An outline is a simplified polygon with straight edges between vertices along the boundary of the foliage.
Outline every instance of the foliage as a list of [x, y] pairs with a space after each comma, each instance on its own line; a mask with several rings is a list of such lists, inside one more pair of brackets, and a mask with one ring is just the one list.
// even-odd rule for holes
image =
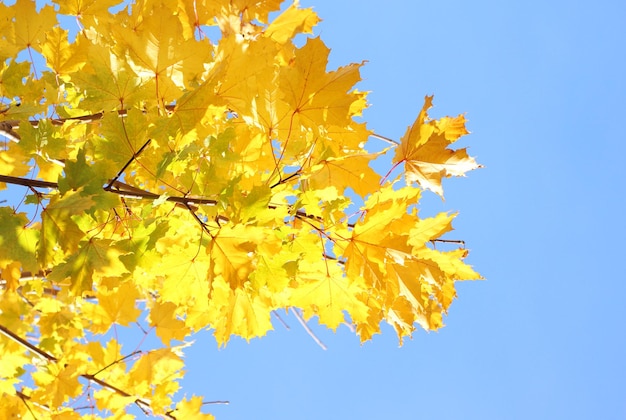
[[[366, 94], [355, 89], [362, 63], [327, 71], [328, 49], [319, 38], [306, 37], [319, 19], [313, 11], [294, 4], [280, 12], [280, 0], [140, 0], [110, 12], [118, 1], [58, 1], [38, 9], [34, 1], [18, 0], [13, 6], [0, 5], [0, 132], [6, 140], [0, 152], [0, 187], [25, 194], [21, 204], [0, 207], [0, 333], [0, 417], [129, 417], [132, 405], [149, 414], [174, 418], [203, 418], [201, 397], [179, 397], [177, 380], [183, 375], [182, 350], [191, 333], [210, 328], [221, 346], [234, 334], [248, 339], [265, 335], [272, 327], [272, 311], [299, 307], [305, 319], [314, 317], [333, 330], [343, 323], [353, 324], [362, 342], [379, 332], [381, 320], [392, 324], [401, 339], [412, 334], [417, 324], [428, 330], [438, 329], [455, 295], [454, 281], [480, 278], [463, 260], [467, 253], [463, 246], [442, 252], [432, 245], [452, 229], [453, 213], [419, 218], [417, 208], [422, 188], [443, 196], [441, 178], [460, 175], [479, 166], [463, 149], [453, 150], [448, 146], [466, 133], [464, 116], [429, 120], [431, 97], [399, 143], [388, 139], [389, 148], [373, 153], [364, 147], [373, 134], [358, 118], [366, 106]], [[146, 322], [163, 344], [150, 350], [123, 352], [115, 328]], [[383, 177], [372, 168], [372, 162], [395, 149], [391, 170]], [[72, 16], [81, 28], [71, 34], [58, 20]]]

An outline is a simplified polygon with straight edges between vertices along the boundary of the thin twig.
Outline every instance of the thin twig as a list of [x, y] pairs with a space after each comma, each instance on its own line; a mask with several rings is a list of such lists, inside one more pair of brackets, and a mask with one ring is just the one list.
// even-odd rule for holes
[[352, 324], [347, 322], [343, 322], [343, 326], [344, 325], [353, 333], [357, 332], [356, 331], [355, 326]]
[[109, 183], [103, 188], [108, 191], [111, 187], [119, 178], [124, 172], [129, 165], [136, 159], [150, 143], [152, 139], [148, 139], [144, 145], [136, 152], [135, 152], [122, 168], [121, 168], [113, 179], [109, 181]]
[[271, 312], [279, 321], [284, 327], [285, 329], [290, 330], [290, 328], [289, 326], [282, 318], [278, 313], [276, 310], [271, 311]]
[[389, 138], [372, 132], [371, 134], [370, 132], [370, 136], [386, 142], [389, 144], [390, 144], [397, 146], [401, 144], [395, 140]]
[[135, 355], [143, 353], [140, 351], [133, 351], [133, 352], [121, 358], [116, 360], [102, 368], [100, 370], [93, 374], [93, 376], [95, 376], [112, 366], [125, 360]]
[[433, 240], [428, 241], [432, 243], [434, 248], [436, 249], [436, 243], [438, 242], [443, 243], [456, 244], [460, 245], [464, 250], [465, 246], [465, 241], [461, 240], [456, 240], [438, 239], [431, 239]]
[[301, 315], [297, 310], [296, 308], [291, 308], [291, 311], [303, 327], [305, 330], [311, 337], [323, 350], [327, 350], [327, 348], [325, 344], [315, 335]]

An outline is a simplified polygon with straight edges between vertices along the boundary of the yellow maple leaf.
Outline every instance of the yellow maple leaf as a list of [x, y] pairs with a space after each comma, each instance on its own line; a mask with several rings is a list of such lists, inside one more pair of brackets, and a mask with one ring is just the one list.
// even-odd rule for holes
[[177, 306], [170, 302], [154, 302], [150, 310], [150, 314], [148, 318], [151, 326], [155, 327], [157, 336], [159, 336], [165, 345], [169, 346], [172, 339], [183, 340], [189, 333], [189, 328], [185, 326], [185, 322], [177, 317], [176, 312]]
[[49, 404], [55, 407], [59, 406], [70, 398], [78, 395], [83, 388], [78, 379], [80, 373], [76, 364], [69, 364], [62, 360], [55, 362], [50, 362], [32, 375], [33, 379], [38, 387], [33, 394], [33, 399], [44, 404]]
[[75, 41], [75, 43], [70, 44], [68, 40], [68, 31], [55, 26], [51, 31], [45, 33], [45, 41], [41, 46], [41, 51], [49, 67], [58, 75], [77, 71], [84, 65], [88, 57], [83, 48], [80, 40]]
[[[345, 321], [344, 312], [348, 313], [352, 322], [360, 323], [366, 321], [368, 314], [368, 307], [359, 299], [365, 291], [365, 285], [362, 279], [358, 277], [354, 278], [347, 277], [337, 263], [329, 260], [324, 261], [320, 260], [318, 264], [314, 265], [304, 260], [300, 263], [297, 277], [298, 285], [292, 292], [289, 301], [291, 305], [303, 309], [305, 318], [308, 319], [315, 315], [319, 316], [319, 322], [334, 330]], [[325, 275], [321, 275], [319, 265], [324, 265]]]
[[96, 295], [99, 303], [94, 308], [98, 310], [89, 318], [96, 324], [100, 324], [103, 328], [105, 333], [113, 324], [118, 324], [124, 326], [128, 326], [131, 322], [135, 322], [142, 311], [136, 307], [136, 302], [140, 297], [138, 290], [131, 282], [125, 281], [120, 284], [112, 290], [108, 290], [103, 288], [98, 290]]
[[174, 382], [182, 376], [181, 370], [184, 366], [179, 345], [171, 348], [164, 348], [151, 351], [142, 355], [139, 360], [133, 366], [128, 373], [129, 380], [141, 396], [149, 396], [157, 385], [169, 382]]
[[237, 335], [247, 340], [265, 335], [272, 327], [270, 316], [270, 311], [274, 309], [269, 299], [265, 299], [249, 287], [237, 287], [233, 289], [220, 275], [212, 280], [208, 312], [208, 317], [210, 324], [214, 329], [214, 335], [220, 347], [226, 344], [232, 335]]
[[303, 127], [317, 131], [322, 127], [331, 125], [344, 126], [350, 124], [352, 106], [355, 101], [361, 101], [362, 97], [360, 93], [350, 92], [360, 79], [359, 69], [361, 64], [351, 64], [330, 72], [326, 72], [329, 50], [319, 38], [309, 38], [304, 46], [296, 51], [293, 64], [280, 70], [279, 87], [284, 93], [282, 101], [278, 103], [277, 111], [279, 140], [286, 142], [297, 132], [296, 127]]
[[352, 188], [359, 196], [364, 197], [380, 188], [378, 182], [380, 177], [369, 165], [372, 160], [378, 155], [374, 154], [352, 154], [352, 155], [337, 157], [329, 157], [312, 166], [309, 170], [310, 174], [305, 175], [303, 178], [308, 180], [310, 184], [313, 188], [320, 189], [330, 186], [335, 186], [339, 192], [343, 194], [346, 188]]
[[203, 404], [202, 397], [194, 396], [189, 399], [184, 399], [178, 402], [175, 410], [173, 414], [176, 418], [192, 420], [211, 420], [215, 418], [210, 414], [205, 414], [201, 412]]
[[265, 30], [264, 35], [270, 37], [281, 44], [292, 38], [297, 33], [312, 33], [312, 29], [320, 20], [315, 12], [310, 9], [300, 9], [298, 0], [296, 0], [282, 13], [275, 19], [271, 23]]
[[35, 3], [29, 0], [17, 0], [12, 9], [17, 17], [21, 20], [19, 25], [13, 25], [15, 32], [16, 43], [23, 48], [34, 47], [38, 47], [43, 40], [45, 36], [52, 28], [56, 23], [56, 15], [53, 7], [47, 4], [37, 12]]
[[396, 148], [396, 152], [392, 162], [396, 164], [405, 163], [405, 175], [407, 182], [416, 182], [423, 188], [433, 191], [443, 198], [443, 191], [440, 180], [445, 177], [458, 176], [463, 176], [466, 172], [480, 167], [472, 157], [468, 156], [466, 149], [453, 150], [446, 148], [468, 132], [465, 128], [465, 119], [463, 115], [452, 118], [447, 117], [440, 120], [428, 120], [427, 110], [432, 107], [432, 96], [427, 96], [423, 107], [414, 124], [410, 127], [402, 138], [400, 146]]
[[248, 225], [229, 225], [221, 228], [212, 240], [207, 248], [207, 253], [210, 255], [212, 263], [211, 268], [215, 276], [222, 276], [224, 280], [230, 284], [232, 289], [237, 289], [247, 282], [249, 274], [253, 270], [255, 262], [255, 252], [259, 244], [266, 239], [266, 233], [262, 228]]

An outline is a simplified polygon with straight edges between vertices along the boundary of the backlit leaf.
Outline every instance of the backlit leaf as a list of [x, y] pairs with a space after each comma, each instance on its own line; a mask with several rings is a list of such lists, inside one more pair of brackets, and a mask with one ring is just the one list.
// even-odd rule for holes
[[453, 118], [444, 118], [440, 120], [428, 120], [427, 110], [432, 106], [432, 95], [427, 98], [423, 108], [413, 125], [408, 128], [401, 141], [401, 145], [397, 148], [394, 159], [394, 163], [404, 163], [406, 168], [406, 178], [408, 182], [417, 182], [421, 187], [432, 191], [443, 197], [443, 191], [440, 180], [445, 177], [458, 176], [463, 176], [466, 172], [480, 167], [473, 158], [467, 155], [466, 149], [453, 150], [446, 147], [468, 132], [465, 128], [465, 119], [463, 115]]

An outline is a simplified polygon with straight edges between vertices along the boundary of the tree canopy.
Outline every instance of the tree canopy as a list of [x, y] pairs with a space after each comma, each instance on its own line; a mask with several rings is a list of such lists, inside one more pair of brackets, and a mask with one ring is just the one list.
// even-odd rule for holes
[[[174, 418], [204, 418], [202, 396], [180, 397], [178, 381], [183, 375], [182, 351], [192, 333], [209, 328], [222, 346], [234, 335], [249, 339], [265, 335], [272, 327], [271, 313], [289, 308], [306, 320], [315, 317], [331, 330], [348, 323], [363, 342], [379, 332], [382, 320], [394, 326], [401, 342], [419, 326], [436, 331], [455, 296], [455, 281], [481, 278], [464, 260], [468, 252], [460, 241], [441, 239], [451, 229], [455, 214], [418, 215], [420, 194], [427, 189], [443, 197], [442, 178], [462, 175], [480, 165], [465, 151], [450, 146], [467, 133], [464, 116], [429, 119], [432, 97], [427, 97], [415, 121], [398, 141], [373, 133], [362, 120], [367, 94], [355, 88], [363, 62], [327, 70], [329, 48], [311, 30], [320, 20], [313, 10], [300, 8], [297, 2], [281, 9], [281, 0], [140, 0], [120, 5], [118, 0], [56, 1], [41, 7], [31, 0], [17, 0], [11, 7], [0, 3], [0, 135], [5, 139], [0, 150], [0, 187], [18, 198], [0, 202], [0, 371], [1, 417], [130, 418], [133, 406], [151, 415]], [[156, 334], [163, 345], [124, 353], [112, 329], [132, 325]], [[367, 150], [372, 141], [387, 146], [382, 150]]]

